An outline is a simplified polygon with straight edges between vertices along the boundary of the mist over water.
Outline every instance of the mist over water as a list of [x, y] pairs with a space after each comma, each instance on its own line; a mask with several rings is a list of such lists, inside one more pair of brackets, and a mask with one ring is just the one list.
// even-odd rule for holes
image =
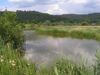
[[62, 57], [64, 58], [68, 58], [76, 61], [78, 60], [82, 60], [82, 58], [86, 59], [88, 62], [89, 63], [93, 64], [94, 63], [96, 50], [100, 49], [100, 42], [98, 42], [94, 40], [90, 40], [82, 39], [84, 40], [79, 39], [65, 38], [67, 37], [63, 38], [56, 38], [49, 36], [42, 36], [38, 35], [33, 31], [24, 31], [25, 39], [24, 47], [25, 49], [25, 54], [24, 58], [27, 60], [31, 61], [37, 64], [49, 64], [53, 62], [53, 61]]

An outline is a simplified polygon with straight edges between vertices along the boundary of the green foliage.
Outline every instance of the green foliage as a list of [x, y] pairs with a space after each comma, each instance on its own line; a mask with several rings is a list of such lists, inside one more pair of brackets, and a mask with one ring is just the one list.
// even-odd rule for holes
[[67, 26], [69, 27], [65, 26], [60, 27], [62, 26], [55, 27], [51, 26], [47, 26], [49, 27], [40, 27], [36, 28], [36, 32], [43, 35], [43, 34], [46, 35], [57, 37], [69, 37], [73, 38], [86, 39], [92, 39], [100, 41], [100, 27], [86, 26], [87, 27], [77, 26], [73, 27], [75, 26]]
[[[23, 24], [29, 23], [27, 24], [33, 23], [38, 24], [42, 24], [46, 25], [46, 22], [48, 26], [48, 22], [45, 21], [48, 21], [50, 22], [49, 25], [84, 25], [82, 26], [87, 25], [93, 25], [91, 24], [96, 25], [100, 25], [100, 13], [86, 14], [81, 15], [77, 14], [71, 14], [57, 15], [50, 15], [46, 13], [42, 13], [34, 11], [15, 11], [17, 12], [12, 12], [16, 14], [16, 21], [19, 23], [25, 23]], [[3, 15], [1, 14], [5, 12], [0, 12], [0, 16]]]
[[78, 64], [77, 62], [77, 64], [74, 62], [70, 60], [61, 59], [63, 60], [58, 60], [60, 61], [56, 62], [55, 69], [54, 67], [56, 74], [57, 75], [93, 75], [93, 69], [90, 68], [85, 66], [84, 64]]
[[100, 13], [86, 14], [87, 15], [83, 14], [85, 15], [71, 14], [57, 15], [51, 15], [44, 13], [42, 13], [34, 11], [19, 11], [15, 12], [17, 13], [17, 21], [20, 23], [34, 23], [39, 24], [40, 23], [46, 25], [47, 23], [47, 26], [49, 21], [49, 25], [71, 25], [69, 24], [73, 25], [77, 25], [78, 23], [78, 25], [82, 24], [83, 25], [88, 25], [86, 24], [91, 25], [93, 23], [98, 24], [99, 26], [100, 22]]
[[90, 25], [86, 22], [81, 23], [82, 26], [85, 26]]
[[97, 51], [95, 57], [96, 55], [97, 61], [96, 62], [96, 66], [94, 66], [94, 69], [95, 75], [99, 75], [100, 73], [100, 51]]
[[11, 47], [5, 46], [2, 44], [0, 44], [0, 75], [35, 75], [36, 71], [35, 69], [35, 65], [28, 62], [23, 59], [20, 54], [17, 50], [13, 50]]
[[9, 12], [5, 11], [5, 12], [0, 18], [0, 35], [2, 39], [3, 39], [5, 44], [10, 43], [11, 43], [14, 48], [22, 47], [21, 46], [23, 40], [22, 37], [21, 29], [20, 26], [17, 25], [16, 20], [16, 14], [14, 13]]

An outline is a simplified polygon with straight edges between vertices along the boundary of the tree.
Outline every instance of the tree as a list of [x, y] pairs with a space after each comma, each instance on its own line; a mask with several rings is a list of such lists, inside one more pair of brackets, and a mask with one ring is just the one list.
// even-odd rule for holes
[[83, 26], [90, 25], [86, 22], [84, 22], [80, 24]]
[[12, 12], [5, 11], [4, 13], [0, 18], [0, 35], [6, 45], [7, 44], [9, 43], [12, 44], [13, 48], [16, 48], [21, 47], [22, 41], [22, 35], [20, 27], [17, 25], [16, 18], [16, 14]]
[[42, 24], [47, 25], [48, 25], [48, 26], [52, 23], [48, 20], [47, 20]]

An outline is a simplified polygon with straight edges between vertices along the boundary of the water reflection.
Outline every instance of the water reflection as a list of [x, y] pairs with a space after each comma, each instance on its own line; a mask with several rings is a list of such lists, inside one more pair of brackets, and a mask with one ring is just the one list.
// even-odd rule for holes
[[70, 58], [76, 60], [81, 60], [82, 57], [90, 61], [89, 62], [89, 63], [93, 63], [95, 58], [95, 53], [97, 49], [100, 49], [100, 43], [94, 40], [87, 40], [85, 39], [81, 40], [77, 39], [65, 38], [56, 38], [48, 36], [40, 36], [35, 33], [36, 32], [30, 31], [26, 31], [24, 32], [25, 36], [25, 40], [26, 39], [24, 47], [25, 47], [26, 51], [25, 56], [24, 55], [25, 59], [29, 60], [38, 64], [48, 64], [52, 62], [54, 60], [60, 57]]

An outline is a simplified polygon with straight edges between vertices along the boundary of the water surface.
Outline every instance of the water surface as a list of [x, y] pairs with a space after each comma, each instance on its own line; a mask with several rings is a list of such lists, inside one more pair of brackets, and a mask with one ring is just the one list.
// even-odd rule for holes
[[65, 38], [67, 37], [63, 38], [57, 38], [50, 36], [42, 36], [37, 34], [33, 31], [24, 31], [25, 39], [26, 40], [24, 45], [25, 51], [25, 57], [24, 55], [25, 59], [26, 59], [33, 62], [37, 64], [48, 64], [52, 62], [57, 59], [61, 58], [61, 57], [73, 59], [77, 61], [78, 60], [82, 60], [82, 58], [86, 58], [84, 59], [88, 60], [89, 63], [94, 63], [96, 50], [100, 49], [100, 42], [93, 40], [79, 39]]

